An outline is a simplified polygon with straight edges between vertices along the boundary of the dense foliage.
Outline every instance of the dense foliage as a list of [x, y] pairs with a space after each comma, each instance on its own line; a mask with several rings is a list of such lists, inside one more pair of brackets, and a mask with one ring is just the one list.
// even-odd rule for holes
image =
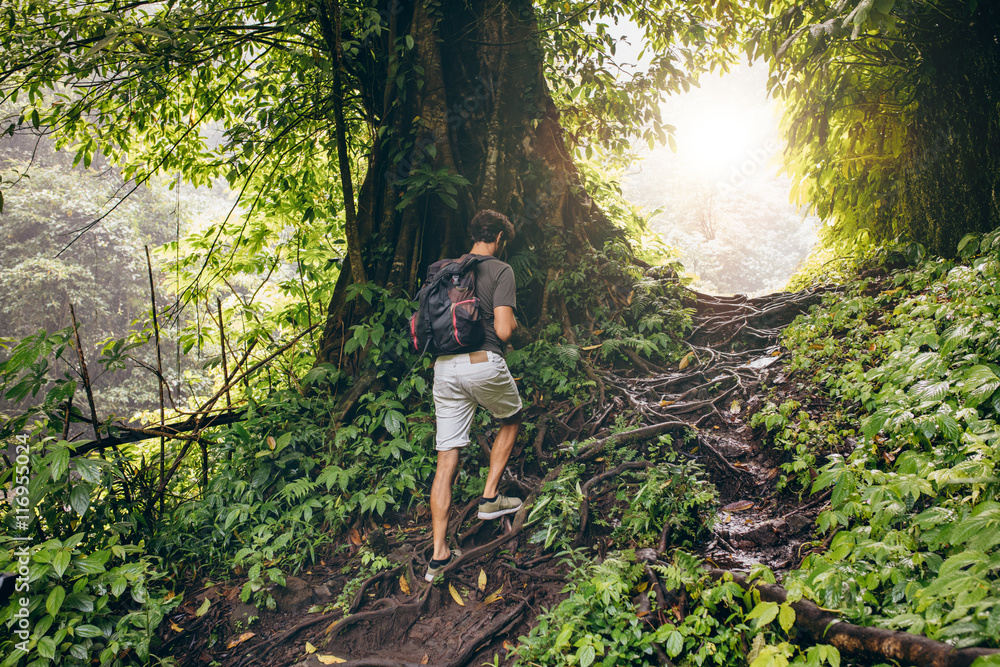
[[965, 0], [825, 0], [807, 3], [769, 2], [773, 16], [746, 48], [752, 56], [765, 56], [771, 67], [770, 91], [785, 103], [786, 158], [799, 201], [812, 207], [829, 223], [832, 237], [848, 241], [864, 233], [879, 241], [904, 237], [920, 242], [939, 254], [951, 255], [965, 232], [987, 232], [1000, 224], [1000, 214], [995, 197], [1000, 149], [1000, 123], [996, 103], [1000, 78], [1000, 49], [997, 38], [1000, 22], [996, 3]]
[[[628, 237], [648, 232], [614, 185], [601, 182], [632, 139], [669, 141], [670, 128], [657, 116], [660, 94], [689, 87], [700, 70], [725, 67], [739, 42], [774, 61], [774, 88], [789, 102], [789, 134], [802, 196], [847, 237], [868, 228], [881, 238], [907, 233], [943, 247], [954, 230], [995, 225], [991, 142], [996, 116], [977, 94], [993, 90], [992, 6], [891, 0], [809, 4], [700, 2], [502, 4], [505, 12], [476, 14], [467, 3], [405, 5], [363, 2], [78, 4], [52, 1], [6, 9], [0, 87], [8, 114], [1, 129], [13, 136], [51, 134], [83, 169], [114, 166], [125, 220], [79, 218], [76, 203], [98, 208], [94, 193], [42, 165], [39, 181], [64, 195], [59, 200], [3, 176], [5, 244], [0, 285], [16, 308], [41, 299], [46, 330], [4, 342], [0, 387], [4, 400], [25, 401], [3, 417], [5, 445], [28, 435], [30, 522], [24, 529], [7, 503], [0, 521], [33, 540], [28, 650], [0, 638], [5, 665], [143, 664], [156, 659], [156, 628], [197, 577], [241, 577], [241, 599], [271, 606], [271, 587], [330, 554], [331, 536], [390, 519], [424, 500], [433, 466], [428, 361], [412, 352], [405, 334], [414, 287], [429, 259], [465, 246], [458, 220], [480, 204], [510, 209], [522, 233], [511, 254], [533, 339], [508, 357], [530, 408], [575, 407], [605, 391], [594, 365], [646, 368], [683, 358], [692, 316], [673, 270], [644, 272]], [[963, 240], [961, 262], [933, 259], [830, 301], [793, 327], [786, 338], [797, 380], [839, 402], [835, 411], [812, 414], [800, 396], [776, 396], [756, 420], [788, 454], [782, 484], [801, 493], [830, 489], [832, 505], [819, 522], [829, 536], [789, 579], [795, 590], [860, 621], [905, 627], [964, 645], [997, 643], [1000, 613], [994, 437], [998, 417], [994, 287], [1000, 273], [996, 233]], [[545, 616], [518, 653], [526, 664], [586, 664], [666, 657], [697, 665], [751, 662], [752, 667], [840, 664], [830, 647], [801, 650], [790, 635], [790, 607], [762, 603], [730, 582], [710, 585], [685, 553], [649, 566], [671, 585], [651, 599], [632, 551], [662, 541], [691, 548], [710, 522], [715, 496], [698, 462], [658, 441], [643, 452], [657, 461], [622, 474], [597, 526], [613, 549], [604, 563], [576, 563], [568, 600]], [[226, 218], [197, 221], [185, 238], [163, 246], [178, 306], [188, 306], [177, 343], [205, 366], [170, 399], [177, 417], [236, 407], [243, 422], [119, 449], [68, 440], [66, 414], [83, 419], [73, 344], [61, 307], [70, 293], [98, 316], [139, 321], [139, 331], [90, 331], [108, 340], [95, 364], [119, 370], [151, 339], [151, 314], [137, 295], [138, 244], [163, 239], [161, 227], [145, 228], [140, 187], [158, 175], [179, 173], [188, 185], [227, 184], [238, 196]], [[583, 466], [567, 462], [583, 444], [572, 437], [552, 456], [565, 465], [540, 493], [528, 537], [544, 549], [573, 549], [579, 541]], [[613, 21], [622, 16], [637, 22], [656, 54], [650, 71], [622, 83], [615, 77]], [[48, 232], [89, 231], [73, 248], [114, 247], [116, 260], [86, 271], [45, 257], [52, 247], [37, 225], [38, 215], [61, 222]], [[636, 593], [677, 620], [647, 625], [630, 607]], [[926, 52], [916, 47], [942, 26], [927, 18], [944, 7], [952, 28]], [[481, 494], [481, 475], [462, 471], [456, 501]], [[957, 138], [926, 158], [927, 140], [951, 122]], [[15, 538], [4, 536], [0, 570], [18, 568]], [[359, 578], [388, 565], [370, 550], [360, 552]], [[941, 78], [946, 55], [964, 63], [957, 83]], [[128, 294], [119, 313], [101, 299], [104, 287]], [[457, 66], [467, 61], [508, 77], [499, 83]], [[512, 64], [482, 48], [510, 39]], [[635, 463], [624, 448], [607, 452], [608, 462]], [[17, 467], [7, 466], [0, 481], [10, 489]], [[11, 628], [17, 601], [0, 612]], [[120, 434], [104, 413], [103, 435]], [[761, 20], [774, 31], [748, 36]], [[344, 609], [356, 578], [337, 601]]]
[[931, 258], [882, 278], [868, 278], [852, 284], [848, 295], [834, 297], [786, 330], [794, 377], [833, 401], [833, 411], [778, 397], [757, 419], [789, 453], [788, 476], [806, 491], [831, 490], [831, 508], [820, 515], [818, 527], [828, 535], [829, 547], [808, 556], [791, 578], [811, 598], [826, 607], [836, 607], [853, 621], [905, 629], [964, 646], [1000, 643], [1000, 593], [993, 573], [1000, 539], [997, 514], [997, 421], [1000, 417], [1000, 376], [995, 317], [1000, 260], [997, 233], [962, 239], [959, 261]]

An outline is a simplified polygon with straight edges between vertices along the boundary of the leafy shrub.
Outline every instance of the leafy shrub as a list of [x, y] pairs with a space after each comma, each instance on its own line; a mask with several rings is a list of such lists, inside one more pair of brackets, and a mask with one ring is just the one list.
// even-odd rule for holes
[[1000, 553], [1000, 510], [996, 472], [1000, 459], [997, 434], [1000, 417], [1000, 351], [996, 285], [1000, 276], [1000, 233], [964, 239], [959, 262], [930, 258], [892, 273], [887, 279], [864, 281], [797, 320], [786, 332], [785, 343], [792, 352], [791, 367], [810, 378], [824, 394], [853, 406], [861, 425], [857, 446], [841, 454], [831, 454], [812, 485], [813, 492], [831, 489], [831, 508], [819, 515], [819, 529], [833, 533], [828, 552], [811, 554], [788, 580], [823, 606], [839, 608], [855, 622], [905, 629], [959, 646], [1000, 645], [1000, 586], [994, 572]]
[[[0, 611], [0, 623], [12, 629], [9, 638], [0, 641], [0, 653], [7, 655], [2, 667], [29, 663], [39, 667], [50, 664], [71, 665], [89, 665], [96, 656], [102, 665], [146, 664], [150, 659], [157, 628], [167, 613], [181, 601], [181, 597], [168, 598], [162, 591], [151, 595], [149, 587], [162, 577], [155, 559], [143, 553], [143, 545], [120, 545], [115, 535], [108, 539], [105, 549], [82, 550], [83, 534], [76, 534], [64, 540], [51, 539], [31, 548], [27, 598], [31, 633], [26, 654], [17, 647], [23, 639], [13, 634], [22, 594], [16, 593], [8, 606]], [[19, 564], [17, 547], [8, 542], [8, 548], [0, 552], [0, 571], [16, 571]]]
[[684, 459], [671, 451], [661, 463], [637, 474], [638, 483], [622, 482], [615, 497], [624, 506], [620, 524], [612, 535], [618, 545], [636, 547], [656, 547], [665, 525], [669, 525], [668, 545], [691, 548], [703, 532], [711, 529], [718, 493], [701, 466], [697, 462]]
[[[831, 646], [818, 646], [802, 652], [787, 640], [795, 615], [789, 603], [761, 602], [753, 592], [747, 592], [731, 581], [710, 581], [704, 575], [696, 558], [677, 550], [670, 564], [651, 564], [670, 600], [659, 600], [642, 565], [635, 562], [632, 551], [611, 553], [603, 562], [587, 561], [580, 552], [570, 552], [566, 562], [570, 569], [566, 591], [570, 595], [557, 606], [538, 615], [538, 624], [519, 640], [514, 663], [517, 667], [552, 667], [564, 665], [663, 665], [658, 650], [679, 665], [691, 666], [748, 664], [752, 667], [787, 667], [790, 663], [815, 667], [824, 663], [839, 667], [839, 653]], [[637, 606], [642, 597], [650, 598], [651, 612], [639, 611]], [[773, 582], [773, 575], [763, 567], [751, 573]], [[689, 600], [685, 608], [680, 600]]]
[[[11, 634], [0, 642], [4, 667], [21, 664], [88, 664], [97, 656], [102, 665], [142, 664], [150, 661], [156, 629], [165, 614], [181, 601], [151, 587], [165, 576], [158, 560], [147, 553], [144, 543], [126, 544], [121, 539], [135, 537], [137, 518], [125, 503], [94, 502], [95, 497], [118, 494], [117, 485], [122, 476], [121, 462], [78, 456], [71, 462], [73, 444], [52, 439], [37, 440], [39, 433], [33, 433], [28, 453], [27, 475], [12, 476], [20, 465], [0, 471], [0, 484], [22, 481], [20, 477], [28, 477], [27, 491], [32, 507], [28, 527], [15, 526], [15, 512], [4, 508], [0, 520], [9, 529], [19, 528], [26, 540], [4, 538], [0, 558], [0, 571], [27, 572], [27, 591], [18, 591], [0, 614], [0, 625], [10, 628]], [[27, 598], [29, 640], [12, 633], [19, 628], [20, 599]]]
[[580, 514], [583, 495], [580, 485], [580, 476], [583, 471], [583, 466], [579, 464], [567, 464], [561, 471], [558, 477], [544, 485], [526, 521], [526, 527], [538, 523], [538, 527], [528, 540], [532, 543], [541, 543], [545, 549], [555, 546], [561, 550], [571, 547], [580, 524]]

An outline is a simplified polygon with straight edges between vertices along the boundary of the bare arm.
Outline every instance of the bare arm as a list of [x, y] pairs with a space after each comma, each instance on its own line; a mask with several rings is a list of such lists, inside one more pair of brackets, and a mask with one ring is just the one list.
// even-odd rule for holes
[[502, 342], [507, 342], [516, 328], [517, 324], [513, 310], [510, 306], [499, 306], [494, 309], [494, 329], [497, 336]]

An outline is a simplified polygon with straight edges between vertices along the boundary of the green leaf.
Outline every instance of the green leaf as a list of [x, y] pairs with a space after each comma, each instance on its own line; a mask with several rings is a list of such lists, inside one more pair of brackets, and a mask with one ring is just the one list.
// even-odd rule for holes
[[386, 412], [383, 423], [387, 431], [394, 437], [399, 436], [406, 421], [404, 415], [395, 410], [390, 410]]
[[279, 436], [276, 441], [275, 452], [281, 451], [283, 449], [290, 443], [292, 436], [292, 432], [287, 432]]
[[778, 616], [779, 624], [786, 633], [791, 629], [795, 621], [795, 611], [789, 604], [784, 603], [780, 605], [780, 610]]
[[839, 477], [832, 493], [831, 500], [834, 507], [839, 507], [848, 499], [855, 490], [855, 482], [853, 476], [849, 471], [845, 470]]
[[75, 460], [75, 468], [83, 480], [89, 483], [96, 483], [100, 481], [101, 470], [102, 466], [97, 462], [86, 458], [80, 457]]
[[62, 577], [68, 566], [71, 560], [71, 555], [68, 550], [60, 549], [56, 553], [51, 562], [53, 569], [57, 575], [57, 576]]
[[50, 473], [52, 481], [59, 482], [68, 469], [70, 457], [69, 447], [63, 446], [57, 449], [53, 452], [50, 464]]
[[587, 644], [578, 649], [577, 656], [580, 663], [580, 667], [589, 667], [594, 661], [596, 657], [596, 652], [595, 647], [591, 644]]
[[975, 233], [971, 233], [965, 235], [960, 241], [957, 248], [959, 256], [965, 259], [967, 259], [975, 255], [979, 250], [979, 235]]
[[203, 602], [195, 613], [196, 617], [200, 617], [205, 615], [208, 611], [211, 605], [210, 599], [207, 596], [203, 601]]
[[77, 512], [80, 516], [84, 515], [89, 507], [91, 502], [90, 489], [88, 485], [84, 483], [80, 483], [73, 487], [70, 498], [70, 504], [73, 510]]
[[679, 655], [683, 647], [683, 637], [680, 632], [674, 630], [667, 637], [665, 645], [665, 649], [669, 657], [673, 658]]
[[950, 382], [946, 380], [940, 381], [923, 380], [915, 384], [910, 388], [909, 393], [913, 398], [923, 401], [940, 401], [947, 393], [950, 386]]
[[50, 593], [46, 601], [46, 609], [51, 616], [56, 616], [66, 596], [65, 589], [61, 586], [56, 586]]
[[84, 624], [76, 626], [75, 631], [76, 636], [82, 638], [92, 638], [102, 636], [102, 631], [96, 626], [88, 624]]
[[756, 605], [752, 611], [747, 615], [746, 620], [758, 619], [757, 626], [759, 628], [769, 624], [778, 616], [779, 611], [779, 607], [777, 603], [768, 601], [762, 601]]
[[56, 647], [56, 643], [53, 637], [47, 636], [39, 639], [37, 646], [37, 651], [40, 657], [51, 660], [55, 657]]

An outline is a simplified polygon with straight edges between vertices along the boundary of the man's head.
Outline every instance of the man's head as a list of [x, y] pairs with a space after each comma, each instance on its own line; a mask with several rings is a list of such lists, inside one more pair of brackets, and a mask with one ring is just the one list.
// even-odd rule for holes
[[486, 243], [498, 243], [498, 253], [505, 243], [514, 238], [515, 234], [514, 226], [506, 216], [494, 210], [485, 209], [478, 212], [472, 219], [469, 225], [469, 233], [473, 243], [481, 242]]

